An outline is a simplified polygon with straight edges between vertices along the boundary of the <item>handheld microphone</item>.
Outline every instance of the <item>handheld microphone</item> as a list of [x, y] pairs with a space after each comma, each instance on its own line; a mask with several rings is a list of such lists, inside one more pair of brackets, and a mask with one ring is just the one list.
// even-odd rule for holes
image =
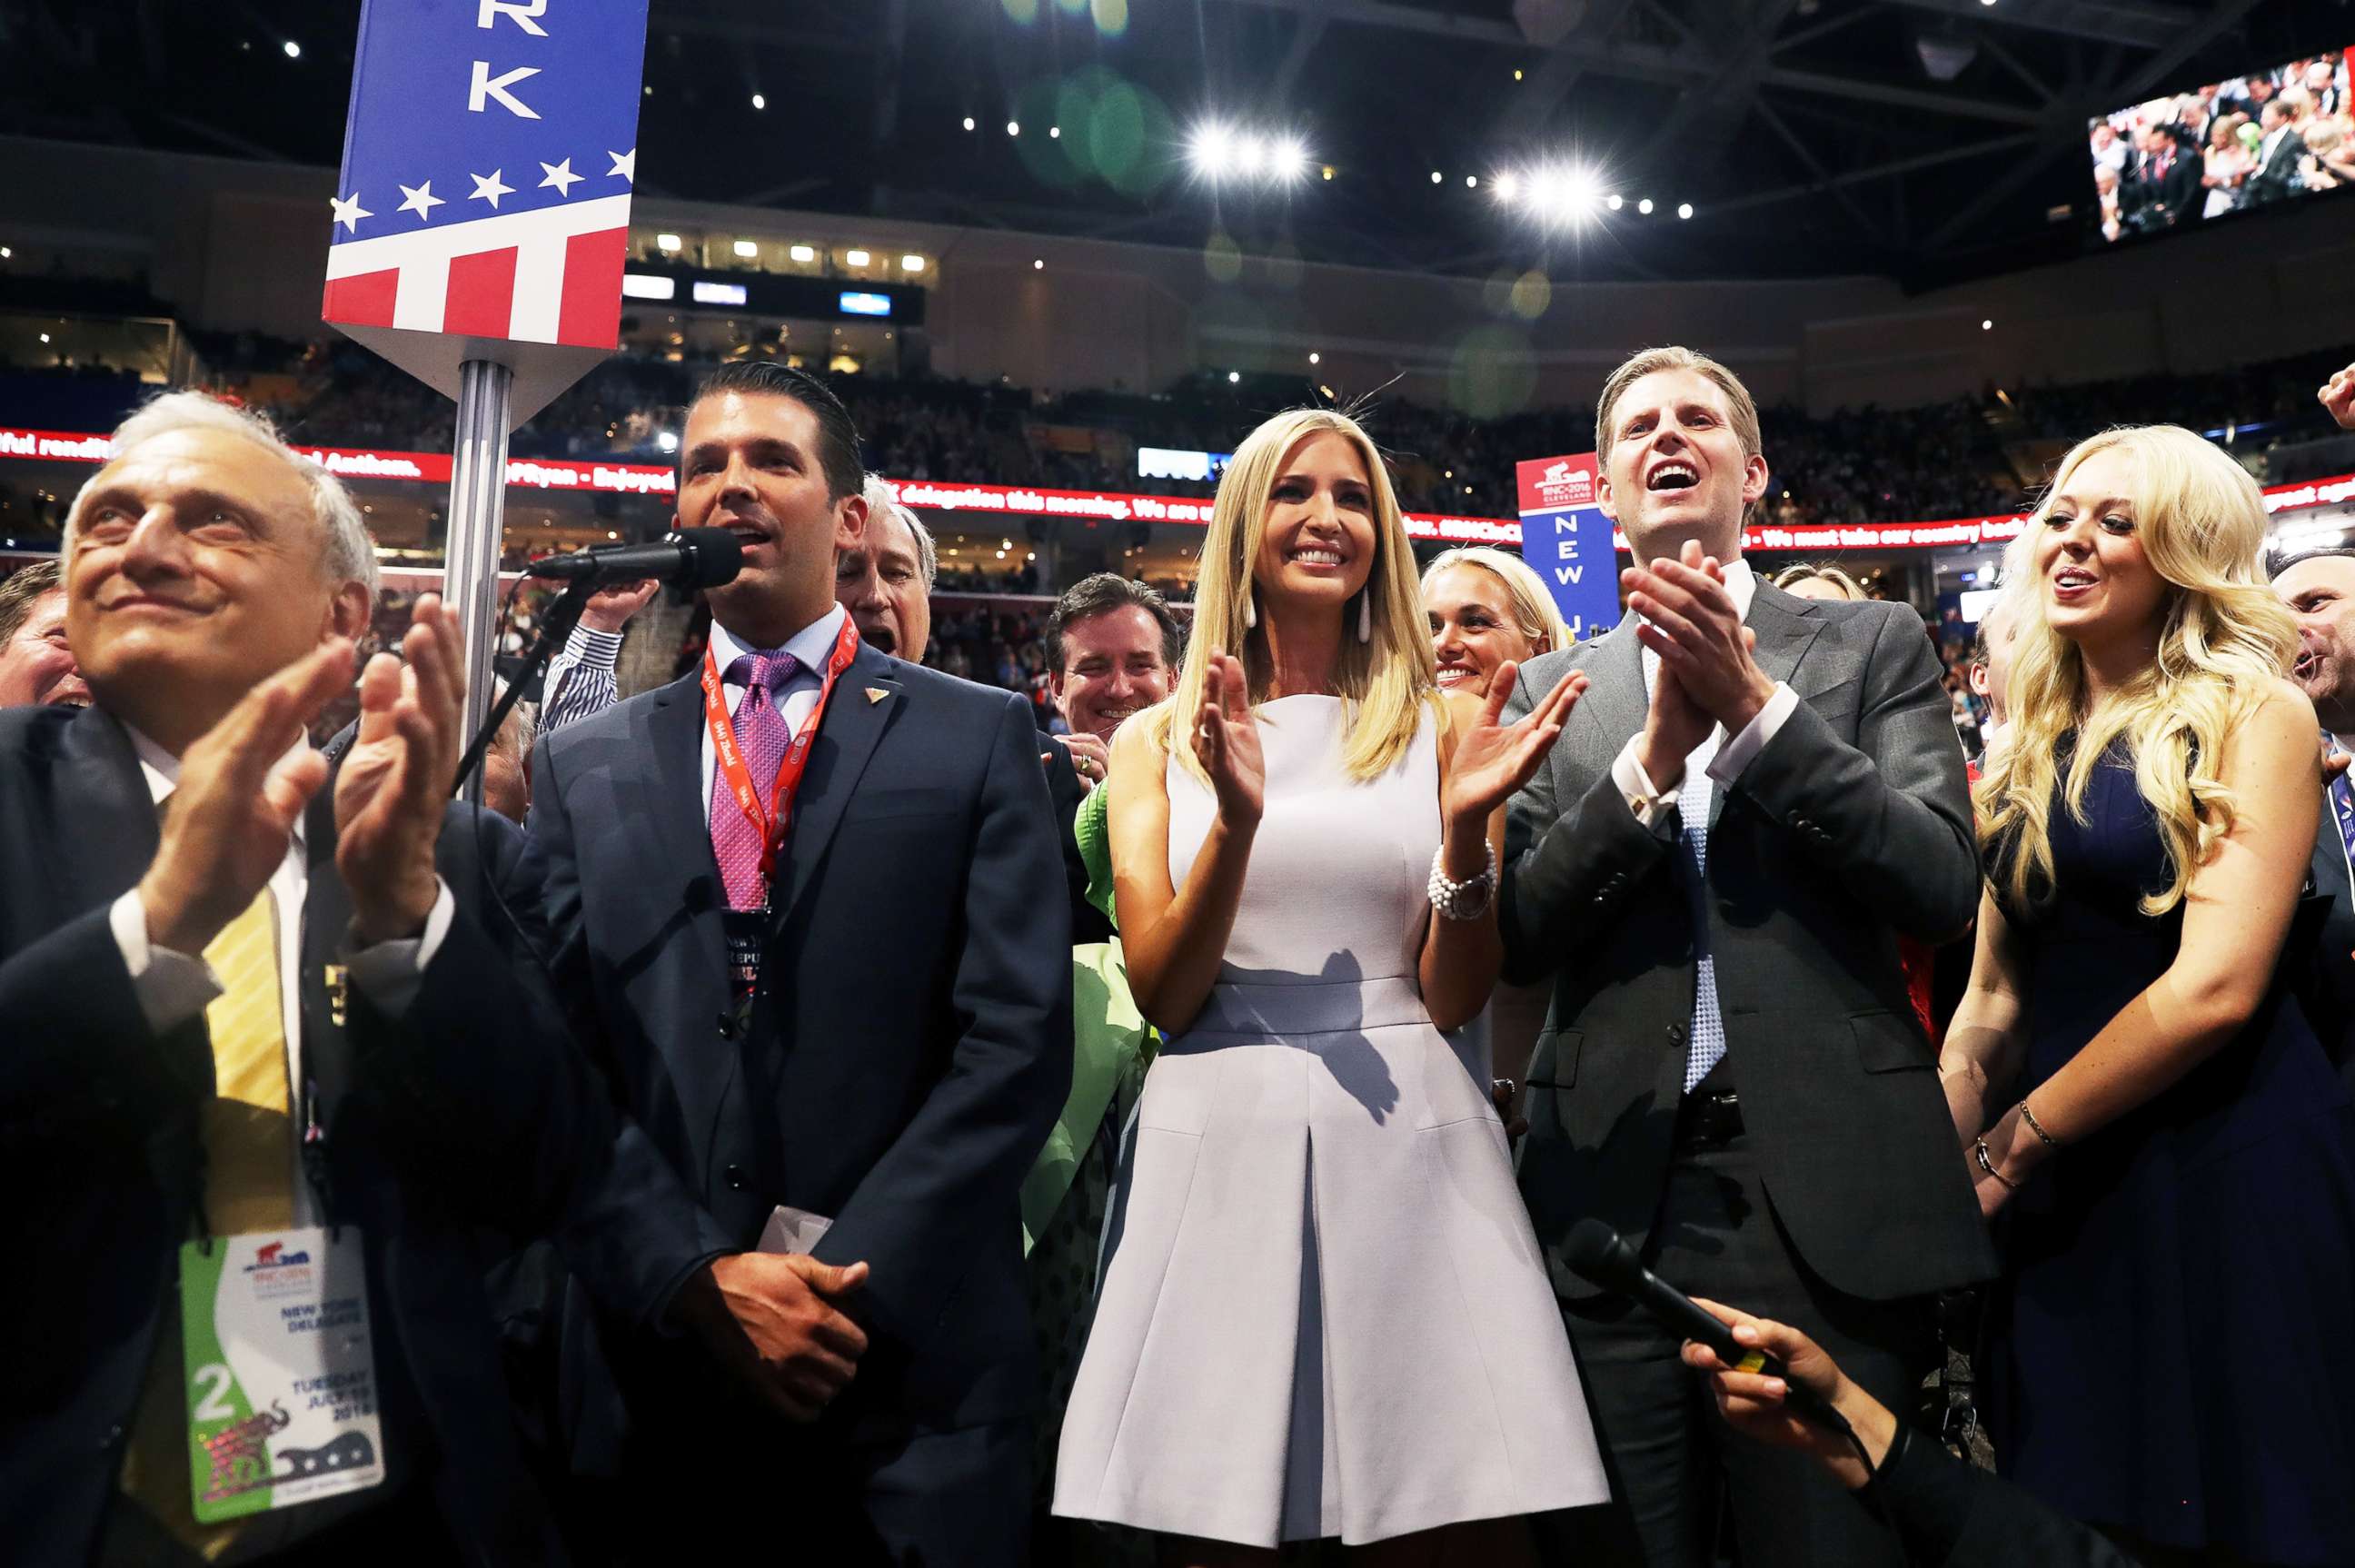
[[733, 580], [741, 571], [742, 548], [737, 537], [725, 528], [686, 528], [650, 543], [602, 547], [546, 558], [528, 566], [530, 576], [595, 584], [651, 579], [691, 590], [722, 585]]
[[1600, 1220], [1590, 1217], [1576, 1223], [1567, 1241], [1567, 1263], [1576, 1274], [1604, 1289], [1628, 1298], [1671, 1330], [1709, 1346], [1728, 1368], [1785, 1381], [1785, 1405], [1794, 1413], [1840, 1435], [1852, 1435], [1849, 1423], [1825, 1401], [1796, 1381], [1773, 1356], [1738, 1342], [1728, 1325], [1643, 1266], [1634, 1248]]

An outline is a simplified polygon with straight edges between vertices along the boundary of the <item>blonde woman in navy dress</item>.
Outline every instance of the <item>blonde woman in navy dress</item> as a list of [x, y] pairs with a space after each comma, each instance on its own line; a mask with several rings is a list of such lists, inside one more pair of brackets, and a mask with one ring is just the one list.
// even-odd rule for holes
[[1224, 475], [1202, 557], [1193, 641], [1174, 699], [1124, 727], [1114, 742], [1109, 827], [1120, 921], [1136, 1002], [1168, 1038], [1145, 1084], [1121, 1206], [1109, 1223], [1100, 1303], [1061, 1438], [1055, 1510], [1157, 1532], [1165, 1564], [1266, 1563], [1282, 1541], [1336, 1538], [1367, 1562], [1526, 1561], [1525, 1514], [1604, 1501], [1607, 1489], [1570, 1351], [1476, 1051], [1444, 1039], [1486, 1004], [1502, 956], [1491, 903], [1503, 804], [1535, 768], [1582, 688], [1571, 676], [1516, 726], [1497, 722], [1509, 673], [1481, 700], [1441, 694], [1406, 531], [1379, 453], [1360, 428], [1337, 412], [1303, 410], [1270, 420], [1242, 443]]

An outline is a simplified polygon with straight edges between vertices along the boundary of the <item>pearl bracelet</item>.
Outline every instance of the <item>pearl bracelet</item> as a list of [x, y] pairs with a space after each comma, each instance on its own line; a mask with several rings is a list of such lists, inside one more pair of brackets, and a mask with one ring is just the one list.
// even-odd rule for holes
[[1476, 920], [1488, 912], [1498, 880], [1497, 858], [1493, 844], [1486, 845], [1486, 867], [1478, 876], [1460, 883], [1446, 877], [1444, 867], [1444, 847], [1434, 852], [1427, 891], [1432, 908], [1441, 918], [1457, 922]]

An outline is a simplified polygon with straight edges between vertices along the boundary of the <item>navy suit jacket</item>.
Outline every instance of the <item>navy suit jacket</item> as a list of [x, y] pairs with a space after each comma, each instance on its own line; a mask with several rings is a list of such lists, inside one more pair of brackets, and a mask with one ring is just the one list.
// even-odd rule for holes
[[2334, 807], [2326, 795], [2309, 869], [2309, 880], [2297, 923], [2285, 949], [2285, 964], [2294, 990], [2316, 1034], [2350, 1083], [2355, 1085], [2355, 888], [2350, 888], [2348, 862]]
[[677, 1410], [683, 1351], [662, 1320], [680, 1284], [717, 1255], [751, 1249], [779, 1203], [833, 1218], [815, 1256], [832, 1264], [867, 1260], [872, 1275], [854, 1304], [872, 1343], [834, 1417], [863, 1434], [940, 1430], [1018, 1416], [1036, 1403], [1018, 1207], [1019, 1185], [1068, 1094], [1071, 1051], [1069, 901], [1039, 737], [1021, 699], [862, 649], [842, 677], [814, 742], [771, 899], [773, 923], [748, 1025], [736, 1025], [726, 975], [723, 891], [711, 848], [700, 763], [704, 710], [694, 674], [548, 735], [537, 748], [527, 870], [546, 927], [543, 945], [582, 1039], [600, 1058], [624, 1112], [605, 1195], [565, 1244], [578, 1289], [565, 1307], [564, 1397], [576, 1468], [596, 1475], [616, 1468], [631, 1423]]
[[[178, 1244], [194, 1236], [202, 1157], [197, 1111], [213, 1091], [213, 1061], [202, 1016], [159, 1035], [149, 1028], [109, 924], [108, 906], [142, 877], [158, 845], [157, 813], [125, 730], [104, 711], [27, 708], [0, 712], [0, 1245], [21, 1271], [0, 1307], [0, 1343], [12, 1347], [0, 1383], [0, 1540], [11, 1563], [62, 1563], [88, 1559], [113, 1497], [124, 1443], [164, 1311], [174, 1310]], [[478, 848], [494, 863], [520, 858], [520, 840], [507, 824], [453, 806], [438, 851], [458, 912], [402, 1018], [388, 1018], [354, 985], [338, 1024], [325, 979], [349, 926], [349, 901], [336, 872], [331, 792], [321, 790], [305, 822], [310, 867], [304, 920], [300, 1057], [325, 1133], [329, 1217], [359, 1226], [365, 1244], [390, 1488], [431, 1485], [435, 1507], [476, 1563], [538, 1562], [559, 1557], [514, 1443], [474, 1236], [479, 1225], [521, 1234], [557, 1223], [576, 1181], [608, 1157], [612, 1119], [596, 1083], [570, 1053], [549, 1049], [554, 1007], [505, 922], [478, 918]]]

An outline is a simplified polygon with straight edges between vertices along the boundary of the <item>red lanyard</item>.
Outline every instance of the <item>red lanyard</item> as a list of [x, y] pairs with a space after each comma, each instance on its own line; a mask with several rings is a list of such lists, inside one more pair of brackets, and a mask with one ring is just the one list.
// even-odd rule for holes
[[771, 809], [764, 812], [737, 741], [713, 654], [708, 647], [701, 679], [708, 730], [717, 764], [744, 816], [761, 831], [761, 870], [764, 889], [773, 879], [775, 859], [790, 827], [795, 796], [807, 763], [809, 752], [839, 675], [853, 662], [860, 642], [855, 624], [846, 613], [825, 673], [818, 703], [790, 740], [774, 777]]

